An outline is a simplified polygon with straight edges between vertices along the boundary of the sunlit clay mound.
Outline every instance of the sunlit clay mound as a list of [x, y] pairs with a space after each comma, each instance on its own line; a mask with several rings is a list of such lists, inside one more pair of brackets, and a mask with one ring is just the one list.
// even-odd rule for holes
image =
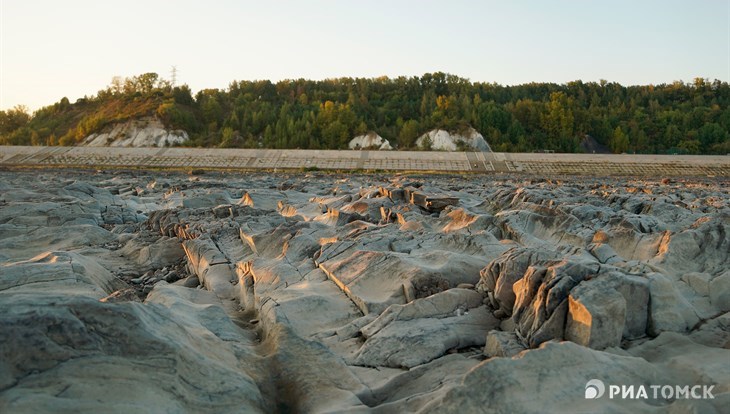
[[260, 413], [283, 412], [328, 413], [353, 412], [401, 413], [644, 412], [726, 412], [730, 402], [730, 184], [725, 178], [655, 179], [564, 177], [549, 180], [527, 176], [459, 176], [211, 173], [194, 175], [170, 173], [42, 171], [0, 171], [0, 413], [85, 412]]

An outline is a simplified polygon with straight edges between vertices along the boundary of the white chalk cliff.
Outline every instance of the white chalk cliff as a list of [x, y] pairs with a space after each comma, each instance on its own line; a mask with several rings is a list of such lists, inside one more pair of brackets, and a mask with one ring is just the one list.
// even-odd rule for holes
[[368, 132], [367, 134], [360, 135], [355, 137], [350, 141], [348, 145], [349, 149], [367, 149], [376, 148], [380, 150], [391, 150], [393, 149], [388, 140], [384, 139], [376, 133], [372, 132]]
[[482, 135], [473, 128], [469, 128], [465, 133], [450, 132], [440, 129], [436, 129], [428, 132], [417, 139], [416, 144], [419, 148], [426, 149], [429, 139], [430, 141], [430, 149], [436, 150], [455, 151], [459, 150], [460, 144], [468, 148], [480, 151], [491, 151], [490, 147]]
[[187, 132], [180, 130], [167, 130], [160, 120], [155, 117], [148, 117], [137, 120], [130, 120], [126, 122], [116, 124], [109, 128], [104, 129], [102, 132], [89, 135], [84, 141], [84, 145], [90, 146], [135, 147], [161, 147], [184, 143], [188, 138]]

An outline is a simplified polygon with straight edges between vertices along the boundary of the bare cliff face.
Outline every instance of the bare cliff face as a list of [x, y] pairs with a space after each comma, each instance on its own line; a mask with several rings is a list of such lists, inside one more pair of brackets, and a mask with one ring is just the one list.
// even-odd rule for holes
[[[17, 413], [58, 411], [141, 412], [638, 412], [722, 412], [730, 401], [730, 198], [727, 181], [705, 179], [669, 182], [587, 177], [551, 179], [489, 176], [422, 176], [225, 174], [24, 172], [2, 171], [0, 179], [0, 411]], [[630, 385], [711, 386], [714, 399], [654, 398], [585, 398], [587, 381]]]
[[379, 135], [373, 132], [369, 132], [369, 133], [357, 136], [352, 139], [348, 144], [348, 148], [357, 150], [366, 149], [391, 150], [393, 149], [388, 140], [384, 139]]
[[416, 140], [416, 144], [419, 148], [446, 151], [460, 151], [465, 149], [479, 151], [491, 151], [490, 146], [479, 132], [472, 128], [468, 128], [465, 132], [451, 132], [440, 129], [433, 130], [423, 135]]
[[188, 136], [187, 132], [180, 130], [167, 130], [159, 119], [155, 117], [146, 117], [146, 118], [131, 120], [108, 127], [102, 132], [89, 135], [83, 142], [83, 145], [92, 146], [135, 147], [163, 147], [181, 144], [187, 140]]

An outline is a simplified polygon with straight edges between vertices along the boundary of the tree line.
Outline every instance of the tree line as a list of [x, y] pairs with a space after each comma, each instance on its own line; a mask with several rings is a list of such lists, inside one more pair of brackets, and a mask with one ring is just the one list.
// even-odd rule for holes
[[690, 82], [626, 87], [614, 82], [531, 83], [513, 86], [475, 82], [450, 74], [438, 72], [416, 77], [342, 78], [325, 80], [233, 81], [227, 89], [204, 89], [194, 94], [187, 85], [175, 86], [152, 72], [124, 79], [115, 77], [107, 88], [71, 103], [67, 98], [29, 114], [23, 106], [0, 112], [0, 145], [75, 145], [89, 135], [115, 123], [146, 116], [158, 116], [168, 128], [186, 130], [191, 139], [184, 145], [206, 147], [345, 149], [351, 137], [372, 131], [388, 139], [396, 149], [413, 149], [419, 136], [435, 128], [458, 131], [471, 127], [482, 133], [494, 151], [513, 152], [552, 150], [559, 152], [579, 152], [581, 140], [590, 136], [614, 152], [716, 154], [730, 153], [730, 88], [727, 82], [697, 78]]

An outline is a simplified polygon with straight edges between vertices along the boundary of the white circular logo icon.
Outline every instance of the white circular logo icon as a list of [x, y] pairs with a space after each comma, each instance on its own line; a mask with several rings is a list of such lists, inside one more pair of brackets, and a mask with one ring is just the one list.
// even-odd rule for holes
[[586, 383], [585, 388], [585, 399], [595, 399], [599, 398], [603, 395], [605, 391], [605, 387], [604, 383], [600, 380], [596, 379], [591, 379]]

